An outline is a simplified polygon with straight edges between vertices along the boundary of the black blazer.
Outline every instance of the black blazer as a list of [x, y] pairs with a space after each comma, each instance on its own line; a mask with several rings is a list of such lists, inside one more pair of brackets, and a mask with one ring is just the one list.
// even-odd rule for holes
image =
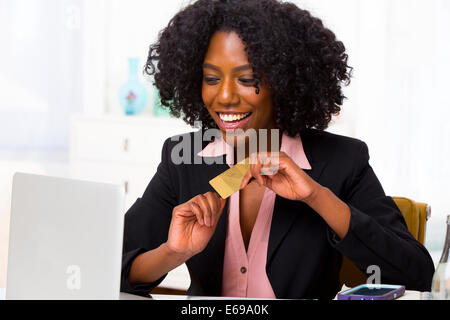
[[[290, 200], [276, 196], [269, 238], [266, 268], [267, 275], [277, 298], [315, 298], [332, 299], [339, 290], [339, 272], [343, 256], [349, 257], [364, 273], [369, 265], [376, 265], [380, 267], [382, 283], [403, 284], [410, 290], [429, 291], [434, 270], [432, 259], [427, 251], [408, 231], [404, 218], [391, 197], [386, 196], [368, 161], [369, 156], [366, 144], [360, 140], [315, 130], [307, 130], [301, 134], [304, 150], [312, 169], [304, 171], [323, 186], [327, 187], [351, 208], [351, 217], [349, 231], [343, 239], [339, 239], [321, 217], [303, 202]], [[213, 190], [208, 181], [229, 168], [223, 155], [221, 164], [195, 164], [194, 160], [201, 162], [197, 154], [201, 149], [189, 153], [191, 164], [174, 165], [170, 157], [173, 147], [180, 142], [168, 139], [164, 143], [161, 163], [141, 198], [137, 200], [125, 215], [121, 291], [142, 295], [146, 295], [163, 280], [165, 276], [153, 283], [132, 286], [127, 279], [132, 261], [139, 254], [154, 249], [167, 240], [172, 211], [174, 207], [201, 193]], [[188, 295], [203, 295], [220, 296], [224, 255], [228, 206], [227, 202], [214, 234], [203, 251], [186, 261], [192, 282], [188, 290]], [[193, 139], [194, 133], [181, 134], [181, 139]], [[202, 148], [208, 143], [203, 141]]]

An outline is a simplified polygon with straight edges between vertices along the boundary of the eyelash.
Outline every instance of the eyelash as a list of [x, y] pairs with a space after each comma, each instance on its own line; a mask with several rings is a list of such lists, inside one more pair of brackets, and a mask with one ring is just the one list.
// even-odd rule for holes
[[[244, 85], [251, 86], [255, 83], [255, 79], [241, 78], [238, 80], [244, 84]], [[210, 83], [213, 82], [214, 82], [219, 80], [219, 78], [208, 77], [204, 77], [204, 81], [209, 84], [214, 85]]]

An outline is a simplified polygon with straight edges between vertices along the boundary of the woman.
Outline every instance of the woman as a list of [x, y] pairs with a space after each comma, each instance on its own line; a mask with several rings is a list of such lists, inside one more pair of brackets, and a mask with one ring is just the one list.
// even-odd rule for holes
[[[367, 146], [361, 141], [324, 132], [333, 115], [339, 112], [344, 98], [340, 86], [349, 82], [351, 69], [348, 65], [344, 46], [319, 20], [292, 4], [271, 0], [199, 0], [178, 13], [160, 35], [159, 41], [150, 48], [146, 71], [154, 77], [164, 105], [168, 106], [174, 116], [181, 116], [189, 125], [201, 120], [203, 130], [218, 128], [222, 137], [203, 143], [201, 150], [185, 151], [191, 162], [178, 164], [173, 163], [175, 142], [168, 138], [163, 146], [161, 163], [146, 190], [126, 214], [122, 279], [122, 291], [145, 295], [161, 282], [169, 271], [186, 262], [192, 281], [187, 294], [200, 295], [281, 298], [317, 298], [332, 299], [339, 290], [339, 272], [343, 256], [349, 257], [362, 271], [374, 264], [380, 268], [382, 282], [403, 284], [410, 290], [429, 291], [434, 268], [432, 261], [426, 249], [408, 232], [404, 219], [392, 199], [386, 195], [370, 166]], [[208, 182], [246, 156], [253, 160], [239, 190], [224, 200], [212, 189]], [[251, 152], [246, 135], [231, 135], [229, 129], [258, 132], [258, 152]], [[263, 176], [260, 171], [276, 164], [279, 171]], [[279, 149], [274, 150], [270, 138], [279, 131]], [[224, 160], [225, 164], [206, 162], [206, 158]], [[244, 146], [245, 153], [238, 158], [237, 146]], [[182, 135], [183, 140], [193, 138], [194, 133]], [[267, 148], [260, 147], [259, 142], [267, 139]], [[259, 129], [267, 129], [269, 133], [266, 139]]]

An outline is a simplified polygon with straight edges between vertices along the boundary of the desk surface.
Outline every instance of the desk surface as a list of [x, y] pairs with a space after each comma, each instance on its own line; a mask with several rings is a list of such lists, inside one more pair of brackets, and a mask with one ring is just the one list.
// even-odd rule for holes
[[[197, 297], [189, 296], [173, 295], [155, 294], [157, 295], [151, 294], [152, 298], [155, 300], [191, 300], [214, 299], [218, 299], [222, 300], [235, 299], [242, 300], [242, 298], [224, 297]], [[404, 295], [395, 300], [431, 300], [430, 292], [423, 292], [406, 290]], [[334, 300], [336, 300], [336, 296], [335, 298]], [[259, 300], [261, 299], [256, 299]]]
[[[231, 299], [237, 299], [242, 300], [242, 298], [217, 297], [195, 297], [191, 296], [173, 295], [155, 294], [150, 297], [155, 300], [191, 300], [212, 299], [210, 298], [217, 299], [222, 299], [226, 300]], [[404, 295], [396, 300], [430, 300], [430, 293], [426, 292], [423, 292], [406, 290]], [[152, 300], [147, 298], [129, 294], [125, 293], [120, 293], [120, 300]], [[5, 300], [5, 288], [0, 288], [0, 300]]]

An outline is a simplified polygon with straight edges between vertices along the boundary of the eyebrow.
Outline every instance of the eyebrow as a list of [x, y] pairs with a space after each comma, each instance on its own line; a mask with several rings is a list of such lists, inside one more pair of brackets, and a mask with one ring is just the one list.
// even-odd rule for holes
[[[251, 65], [250, 64], [246, 64], [246, 65], [239, 66], [232, 69], [233, 72], [244, 70], [251, 69]], [[203, 68], [209, 68], [218, 71], [220, 71], [220, 68], [214, 65], [208, 63], [204, 63], [203, 66]]]

